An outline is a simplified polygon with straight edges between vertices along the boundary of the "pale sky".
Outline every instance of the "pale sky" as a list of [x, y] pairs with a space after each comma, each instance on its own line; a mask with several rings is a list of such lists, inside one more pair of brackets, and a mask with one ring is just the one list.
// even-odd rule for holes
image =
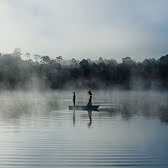
[[8, 53], [12, 52], [15, 48], [20, 48], [23, 53], [28, 52], [32, 54], [48, 55], [53, 58], [57, 56], [63, 56], [64, 59], [69, 59], [74, 58], [79, 59], [86, 58], [97, 59], [100, 57], [111, 59], [112, 58], [120, 62], [122, 57], [130, 56], [132, 59], [140, 61], [146, 58], [158, 58], [163, 55], [168, 54], [168, 0], [0, 0], [0, 52]]

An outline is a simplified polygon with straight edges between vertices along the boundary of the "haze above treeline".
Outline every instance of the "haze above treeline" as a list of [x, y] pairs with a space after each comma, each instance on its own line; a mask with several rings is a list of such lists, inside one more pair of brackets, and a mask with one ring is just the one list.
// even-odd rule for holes
[[96, 60], [87, 59], [79, 60], [72, 58], [68, 60], [64, 60], [61, 55], [51, 59], [50, 57], [45, 55], [43, 56], [35, 54], [31, 57], [30, 53], [26, 53], [23, 58], [20, 48], [16, 48], [13, 53], [9, 54], [4, 54], [0, 53], [0, 89], [14, 90], [21, 89], [25, 90], [38, 89], [42, 90], [47, 89], [83, 89], [87, 88], [98, 89], [117, 88], [122, 89], [155, 89], [157, 90], [168, 89], [168, 55], [162, 56], [158, 59], [146, 59], [142, 62], [138, 62], [134, 61], [131, 57], [126, 57], [122, 58], [122, 62], [120, 63], [113, 59], [104, 59], [101, 57]]

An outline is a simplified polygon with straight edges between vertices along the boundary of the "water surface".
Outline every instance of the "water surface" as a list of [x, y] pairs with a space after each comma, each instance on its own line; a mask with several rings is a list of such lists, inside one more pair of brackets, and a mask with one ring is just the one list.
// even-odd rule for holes
[[[8, 92], [1, 94], [0, 111], [0, 167], [7, 168], [12, 167], [22, 167], [26, 168], [41, 167], [118, 167], [168, 167], [168, 157], [167, 153], [168, 149], [168, 126], [167, 103], [168, 97], [167, 93], [139, 92], [135, 92], [93, 91], [93, 103], [102, 105], [99, 111], [94, 111], [90, 112], [84, 111], [68, 111], [68, 105], [72, 105], [72, 92], [65, 92], [35, 93], [25, 93], [19, 92], [12, 93]], [[83, 105], [87, 103], [88, 97], [87, 93], [81, 91], [77, 93], [77, 104]]]

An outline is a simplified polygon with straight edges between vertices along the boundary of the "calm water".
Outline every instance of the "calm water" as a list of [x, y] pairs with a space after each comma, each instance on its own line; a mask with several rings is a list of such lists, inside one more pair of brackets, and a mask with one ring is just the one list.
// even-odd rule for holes
[[[0, 167], [4, 168], [15, 167], [19, 168], [22, 167], [26, 168], [41, 167], [119, 167], [168, 167], [168, 93], [138, 92], [121, 92], [103, 91], [97, 92], [93, 91], [93, 104], [101, 104], [100, 111], [96, 112], [78, 111], [68, 111], [68, 105], [72, 105], [72, 93], [64, 91], [65, 92], [35, 93], [23, 93], [19, 92], [11, 93], [9, 92], [1, 93], [0, 100]], [[87, 93], [81, 91], [77, 93], [77, 104], [83, 105], [87, 103], [88, 97]]]

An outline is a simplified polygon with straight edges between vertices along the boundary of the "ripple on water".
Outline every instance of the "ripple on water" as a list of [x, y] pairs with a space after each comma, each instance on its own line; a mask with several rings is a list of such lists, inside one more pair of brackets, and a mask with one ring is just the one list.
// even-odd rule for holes
[[[151, 150], [154, 146], [150, 145], [144, 145], [143, 143], [137, 144], [139, 143], [127, 144], [124, 140], [119, 142], [114, 141], [114, 137], [122, 134], [121, 130], [126, 126], [125, 130], [134, 127], [130, 125], [119, 117], [114, 116], [110, 117], [106, 115], [96, 112], [92, 114], [93, 120], [93, 126], [90, 130], [86, 124], [89, 120], [87, 113], [81, 112], [76, 113], [76, 125], [74, 128], [72, 123], [73, 117], [71, 112], [63, 111], [53, 112], [49, 115], [37, 114], [31, 114], [31, 116], [22, 116], [17, 124], [10, 122], [6, 122], [1, 126], [0, 131], [1, 136], [0, 143], [0, 167], [7, 168], [13, 167], [17, 168], [21, 167], [25, 168], [40, 167], [85, 167], [89, 168], [94, 167], [167, 167], [166, 163], [161, 161], [158, 155], [152, 153]], [[99, 132], [101, 130], [102, 132], [95, 134], [95, 132]], [[116, 134], [115, 129], [119, 129], [118, 130]], [[112, 128], [114, 132], [110, 132]]]

